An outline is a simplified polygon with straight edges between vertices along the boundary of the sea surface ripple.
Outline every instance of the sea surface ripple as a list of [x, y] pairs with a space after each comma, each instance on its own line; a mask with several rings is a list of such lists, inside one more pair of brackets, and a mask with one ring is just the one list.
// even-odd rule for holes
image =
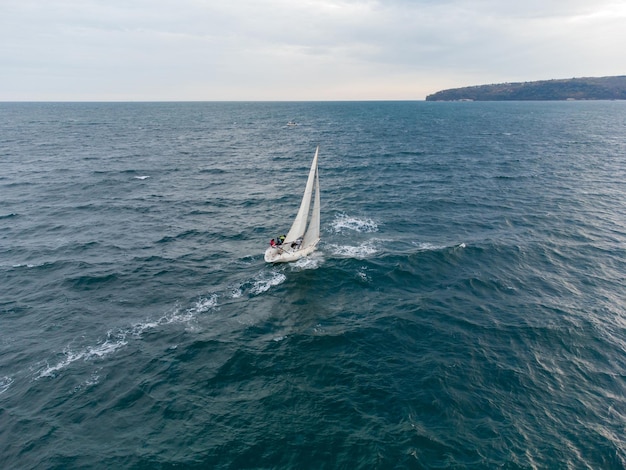
[[[5, 468], [493, 468], [524, 469], [555, 468], [626, 469], [626, 102], [490, 103], [338, 102], [334, 103], [0, 103], [0, 460]], [[311, 159], [319, 143], [322, 198], [322, 241], [314, 255], [289, 265], [265, 265], [262, 255], [269, 239], [288, 229], [297, 209]]]

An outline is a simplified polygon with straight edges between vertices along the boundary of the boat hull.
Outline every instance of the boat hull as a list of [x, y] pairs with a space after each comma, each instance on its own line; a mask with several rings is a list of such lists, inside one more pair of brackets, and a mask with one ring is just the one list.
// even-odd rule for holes
[[274, 247], [270, 247], [265, 251], [264, 258], [267, 263], [278, 263], [295, 261], [310, 254], [316, 250], [317, 242], [314, 244], [303, 248], [297, 249]]

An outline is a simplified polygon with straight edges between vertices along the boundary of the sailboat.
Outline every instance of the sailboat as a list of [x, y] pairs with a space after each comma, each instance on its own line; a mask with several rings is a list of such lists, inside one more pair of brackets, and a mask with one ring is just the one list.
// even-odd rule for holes
[[[319, 145], [315, 153], [310, 169], [303, 197], [296, 217], [282, 244], [269, 247], [265, 252], [264, 258], [266, 262], [273, 263], [294, 261], [314, 252], [320, 239], [320, 196], [318, 166], [318, 159]], [[311, 201], [314, 202], [311, 211]]]

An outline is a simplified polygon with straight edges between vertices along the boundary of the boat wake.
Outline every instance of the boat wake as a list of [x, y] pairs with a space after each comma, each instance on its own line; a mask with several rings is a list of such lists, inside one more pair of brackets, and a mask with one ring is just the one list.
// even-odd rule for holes
[[[287, 277], [281, 269], [274, 268], [270, 270], [263, 270], [248, 280], [225, 289], [223, 292], [200, 297], [188, 307], [177, 306], [167, 313], [156, 319], [147, 319], [116, 330], [109, 330], [103, 338], [96, 340], [95, 344], [77, 345], [73, 342], [69, 344], [58, 354], [54, 360], [45, 360], [34, 364], [30, 369], [34, 381], [46, 378], [55, 378], [63, 371], [78, 361], [89, 363], [95, 363], [122, 350], [132, 342], [141, 340], [144, 335], [152, 331], [160, 329], [169, 325], [184, 325], [186, 329], [193, 330], [197, 328], [196, 321], [203, 314], [220, 310], [220, 298], [235, 300], [244, 297], [251, 298], [260, 295], [285, 282]], [[293, 270], [315, 269], [323, 257], [318, 256], [314, 258], [303, 258], [289, 267]], [[0, 394], [6, 392], [12, 385], [13, 379], [9, 377], [0, 377]], [[90, 378], [82, 385], [95, 385], [98, 381], [97, 373], [92, 373]]]
[[324, 260], [321, 252], [314, 252], [314, 253], [306, 257], [300, 259], [290, 265], [291, 271], [298, 271], [318, 269]]
[[93, 360], [100, 359], [127, 345], [126, 337], [128, 332], [122, 331], [115, 333], [109, 331], [106, 338], [94, 346], [86, 346], [76, 351], [71, 348], [71, 346], [67, 346], [61, 353], [62, 359], [54, 364], [50, 365], [47, 361], [36, 372], [35, 380], [43, 378], [54, 378], [62, 370], [66, 368], [71, 364], [77, 361], [82, 360], [86, 362]]
[[[77, 348], [67, 345], [61, 354], [62, 358], [54, 363], [47, 361], [37, 364], [32, 368], [35, 372], [35, 380], [45, 378], [53, 378], [73, 363], [77, 361], [91, 362], [104, 358], [127, 346], [132, 339], [139, 340], [146, 332], [172, 324], [189, 324], [200, 314], [217, 309], [217, 293], [206, 298], [201, 296], [191, 307], [183, 309], [178, 307], [156, 320], [148, 320], [133, 324], [126, 328], [108, 331], [105, 338], [99, 341], [94, 345], [87, 345]], [[0, 381], [0, 392], [2, 391]]]
[[459, 248], [461, 249], [466, 248], [466, 244], [462, 243], [453, 245], [438, 245], [427, 242], [412, 242], [412, 244], [418, 248], [418, 251], [437, 251], [446, 250], [452, 248]]
[[130, 334], [134, 337], [139, 338], [147, 331], [168, 325], [175, 324], [186, 324], [191, 325], [191, 322], [199, 315], [217, 309], [218, 294], [212, 294], [208, 297], [200, 297], [191, 307], [184, 309], [178, 308], [154, 321], [147, 320], [147, 321], [134, 324], [130, 330]]
[[286, 279], [286, 277], [283, 273], [274, 271], [267, 277], [263, 276], [262, 278], [258, 279], [253, 282], [252, 287], [250, 291], [252, 295], [258, 295], [263, 293], [267, 291], [271, 288], [278, 285], [282, 284]]
[[266, 292], [273, 287], [282, 284], [286, 279], [286, 275], [276, 269], [270, 272], [262, 272], [252, 279], [232, 286], [231, 288], [229, 297], [233, 299], [239, 299], [245, 295], [256, 296], [265, 292]]

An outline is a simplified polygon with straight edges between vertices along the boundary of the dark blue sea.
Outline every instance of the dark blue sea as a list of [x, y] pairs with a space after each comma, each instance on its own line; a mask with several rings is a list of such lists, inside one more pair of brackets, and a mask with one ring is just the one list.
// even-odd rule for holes
[[[8, 469], [402, 469], [626, 469], [626, 102], [511, 102], [477, 103], [389, 102], [295, 103], [0, 103], [0, 467]], [[296, 213], [317, 144], [322, 202], [321, 243], [313, 256], [291, 264], [267, 265], [262, 257], [270, 239], [287, 231]]]

